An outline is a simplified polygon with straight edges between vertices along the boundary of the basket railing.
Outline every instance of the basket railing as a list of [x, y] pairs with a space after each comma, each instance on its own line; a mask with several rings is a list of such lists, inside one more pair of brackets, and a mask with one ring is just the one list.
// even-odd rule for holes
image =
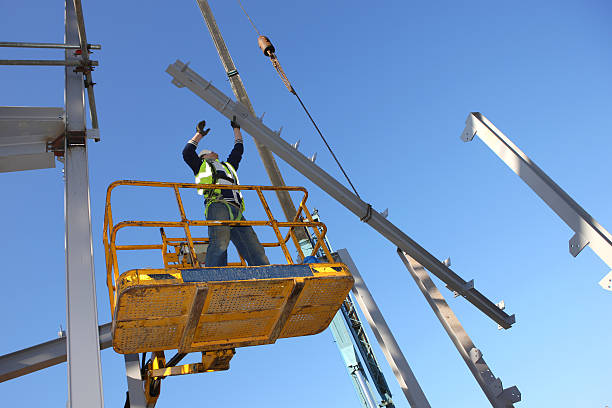
[[[208, 237], [193, 237], [191, 228], [206, 226], [264, 226], [271, 227], [277, 240], [270, 242], [262, 242], [263, 247], [280, 247], [286, 259], [287, 264], [295, 264], [288, 247], [288, 241], [292, 241], [301, 260], [308, 255], [315, 255], [321, 248], [330, 262], [334, 262], [332, 256], [324, 242], [326, 228], [324, 224], [313, 220], [312, 216], [305, 203], [308, 196], [307, 190], [302, 187], [278, 186], [230, 185], [160, 182], [150, 181], [120, 180], [112, 183], [107, 189], [103, 232], [103, 240], [106, 260], [107, 280], [110, 304], [114, 308], [117, 282], [120, 274], [117, 256], [117, 251], [152, 250], [160, 250], [163, 257], [169, 243], [185, 242], [190, 256], [190, 267], [204, 267], [198, 261], [193, 242], [208, 242]], [[229, 221], [207, 220], [203, 219], [204, 211], [200, 214], [201, 218], [188, 218], [184, 207], [180, 189], [223, 189], [255, 191], [266, 214], [268, 220], [251, 220]], [[174, 194], [177, 204], [180, 221], [153, 221], [139, 220], [121, 221], [114, 224], [111, 203], [111, 197], [114, 190], [121, 186], [161, 188], [171, 190]], [[289, 221], [279, 221], [275, 219], [264, 195], [264, 191], [280, 191], [299, 192], [303, 194], [293, 220]], [[117, 245], [117, 235], [120, 230], [133, 227], [158, 228], [162, 230], [162, 244], [149, 244]], [[310, 254], [304, 254], [295, 232], [298, 228], [309, 229], [312, 233], [306, 235], [314, 238], [312, 244], [313, 249]], [[182, 228], [185, 238], [166, 238], [163, 228]], [[280, 228], [288, 228], [287, 234], [283, 236]], [[164, 266], [168, 267], [167, 263], [164, 258]]]

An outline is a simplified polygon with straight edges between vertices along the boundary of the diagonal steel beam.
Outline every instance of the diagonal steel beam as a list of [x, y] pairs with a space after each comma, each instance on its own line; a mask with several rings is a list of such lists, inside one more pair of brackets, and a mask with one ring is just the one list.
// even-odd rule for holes
[[412, 408], [430, 408], [431, 406], [428, 401], [405, 357], [368, 288], [360, 274], [350, 255], [346, 249], [340, 249], [337, 252], [338, 259], [348, 267], [355, 280], [352, 291], [378, 342], [397, 380], [409, 403]]
[[[0, 382], [6, 381], [65, 362], [67, 358], [66, 353], [66, 336], [11, 353], [0, 356]], [[112, 347], [111, 323], [107, 323], [98, 327], [99, 332], [100, 350]]]
[[501, 380], [494, 375], [482, 356], [482, 352], [477, 348], [436, 286], [425, 269], [407, 254], [398, 249], [398, 254], [415, 281], [457, 349], [493, 407], [498, 408], [513, 408], [515, 403], [521, 400], [521, 393], [515, 385], [504, 390]]
[[476, 135], [554, 211], [576, 234], [569, 240], [569, 250], [572, 256], [577, 256], [587, 244], [612, 269], [612, 235], [592, 217], [524, 153], [484, 116], [478, 112], [471, 112], [466, 119], [466, 126], [461, 136], [463, 141], [470, 142]]
[[238, 122], [244, 130], [264, 144], [273, 152], [289, 164], [390, 241], [410, 255], [448, 285], [453, 290], [457, 292], [505, 329], [510, 328], [516, 318], [507, 314], [467, 282], [422, 247], [379, 213], [373, 210], [371, 205], [361, 200], [335, 179], [299, 152], [280, 137], [280, 132], [273, 131], [263, 124], [262, 120], [252, 115], [244, 105], [235, 102], [179, 60], [167, 68], [166, 72], [173, 77], [172, 83], [179, 87], [186, 87], [200, 97], [227, 118], [231, 118], [236, 114]]

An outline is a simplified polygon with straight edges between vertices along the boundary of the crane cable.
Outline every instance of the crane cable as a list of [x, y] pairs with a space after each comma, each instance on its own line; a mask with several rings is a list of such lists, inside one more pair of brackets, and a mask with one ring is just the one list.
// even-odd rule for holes
[[265, 56], [269, 57], [274, 67], [285, 85], [290, 92], [295, 95], [300, 104], [310, 120], [334, 159], [353, 190], [356, 196], [361, 199], [357, 191], [346, 172], [314, 120], [306, 107], [290, 82], [283, 70], [275, 54], [275, 48], [267, 37], [261, 35], [260, 33], [239, 0], [237, 0], [242, 10], [258, 35], [258, 44]]

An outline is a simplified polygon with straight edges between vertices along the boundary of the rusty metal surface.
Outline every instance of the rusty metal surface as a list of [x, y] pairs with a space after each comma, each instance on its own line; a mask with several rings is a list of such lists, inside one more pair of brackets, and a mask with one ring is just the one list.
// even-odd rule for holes
[[[208, 351], [273, 343], [279, 338], [317, 334], [327, 327], [352, 287], [353, 279], [345, 265], [335, 263], [310, 265], [313, 276], [305, 277], [187, 283], [183, 281], [180, 270], [152, 269], [133, 270], [122, 274], [118, 282], [118, 294], [113, 323], [113, 346], [116, 351], [123, 354], [175, 349], [181, 352]], [[150, 275], [167, 274], [169, 279], [152, 279]], [[199, 313], [194, 319], [194, 310]]]

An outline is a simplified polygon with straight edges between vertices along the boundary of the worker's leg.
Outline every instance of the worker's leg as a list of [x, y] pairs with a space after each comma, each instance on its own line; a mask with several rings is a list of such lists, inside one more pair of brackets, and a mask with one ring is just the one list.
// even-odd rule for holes
[[[230, 235], [232, 242], [236, 247], [241, 256], [246, 260], [249, 266], [266, 265], [270, 263], [265, 253], [265, 251], [252, 227], [250, 226], [243, 227], [232, 227]], [[236, 210], [234, 215], [238, 216], [238, 211]], [[241, 220], [245, 220], [244, 215]]]
[[[230, 239], [230, 226], [208, 226], [208, 232], [210, 241], [207, 250], [205, 262], [205, 267], [223, 266], [227, 266], [227, 250]], [[225, 204], [217, 202], [214, 202], [209, 205], [207, 213], [207, 220], [229, 220], [230, 218], [229, 210]]]

